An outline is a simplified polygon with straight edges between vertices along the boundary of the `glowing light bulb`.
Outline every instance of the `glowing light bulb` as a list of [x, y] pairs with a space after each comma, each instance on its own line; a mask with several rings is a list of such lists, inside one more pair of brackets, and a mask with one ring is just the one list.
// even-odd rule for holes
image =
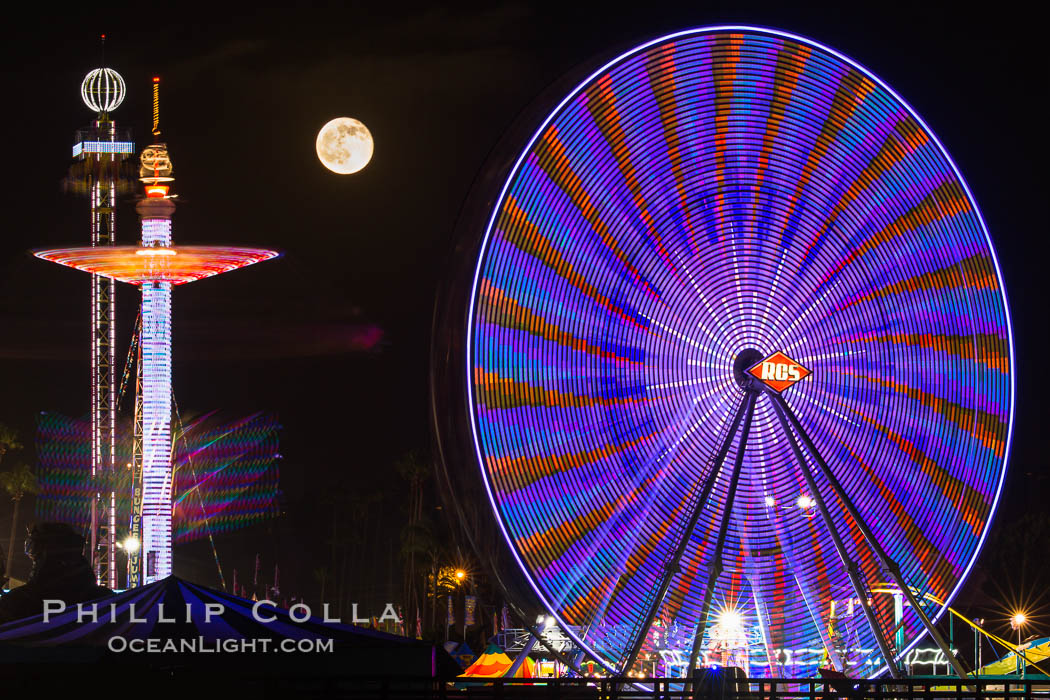
[[813, 498], [808, 495], [801, 495], [797, 500], [797, 504], [799, 508], [804, 509], [809, 509], [815, 507], [815, 502]]
[[743, 619], [740, 613], [735, 610], [730, 609], [722, 612], [718, 618], [718, 624], [729, 630], [736, 630], [742, 628], [743, 624]]
[[773, 507], [776, 505], [776, 501], [774, 497], [770, 496], [766, 496], [765, 499], [765, 505], [768, 507]]

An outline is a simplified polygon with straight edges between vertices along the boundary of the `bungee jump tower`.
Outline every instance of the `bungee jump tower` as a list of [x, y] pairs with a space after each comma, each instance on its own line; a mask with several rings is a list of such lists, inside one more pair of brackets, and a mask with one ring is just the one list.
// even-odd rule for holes
[[[91, 476], [90, 530], [89, 539], [92, 564], [99, 582], [112, 588], [118, 583], [115, 560], [117, 515], [115, 490], [117, 393], [116, 388], [116, 293], [114, 280], [100, 275], [91, 274], [91, 443], [90, 448]], [[92, 124], [76, 131], [72, 150], [73, 162], [65, 182], [67, 190], [87, 196], [90, 204], [90, 243], [92, 247], [110, 247], [116, 242], [116, 204], [118, 195], [130, 192], [134, 181], [126, 175], [126, 162], [135, 152], [128, 129], [119, 129], [109, 115], [123, 102], [126, 92], [125, 81], [115, 70], [101, 67], [88, 72], [81, 84], [81, 99], [96, 116]]]

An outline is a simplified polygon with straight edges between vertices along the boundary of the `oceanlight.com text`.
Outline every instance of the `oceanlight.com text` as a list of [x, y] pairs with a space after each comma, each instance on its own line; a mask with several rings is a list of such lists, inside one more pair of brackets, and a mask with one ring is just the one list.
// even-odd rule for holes
[[184, 639], [146, 639], [136, 638], [130, 639], [120, 636], [114, 636], [107, 641], [109, 651], [116, 653], [278, 653], [331, 653], [334, 649], [334, 639], [230, 639], [208, 640], [203, 637]]

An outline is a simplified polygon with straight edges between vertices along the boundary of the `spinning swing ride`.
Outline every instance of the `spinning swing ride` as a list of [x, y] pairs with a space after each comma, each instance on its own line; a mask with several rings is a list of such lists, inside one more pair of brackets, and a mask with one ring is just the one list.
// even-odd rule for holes
[[[672, 650], [696, 668], [719, 616], [731, 615], [751, 627], [750, 675], [809, 675], [823, 662], [852, 675], [900, 674], [900, 660], [927, 633], [963, 673], [935, 627], [980, 551], [1002, 487], [1013, 420], [1012, 336], [1002, 276], [978, 206], [950, 157], [916, 112], [871, 72], [826, 46], [779, 31], [734, 25], [673, 33], [632, 49], [601, 67], [565, 96], [521, 149], [481, 232], [466, 318], [465, 389], [474, 454], [497, 521], [527, 582], [577, 643], [612, 671], [629, 672], [644, 651]], [[821, 656], [786, 670], [791, 650], [820, 649]], [[885, 580], [896, 595], [872, 591]]]

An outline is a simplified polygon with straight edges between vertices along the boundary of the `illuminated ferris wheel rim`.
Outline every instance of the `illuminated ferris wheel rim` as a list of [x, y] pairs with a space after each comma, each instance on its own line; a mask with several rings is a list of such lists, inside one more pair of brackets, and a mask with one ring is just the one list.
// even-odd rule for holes
[[[474, 321], [477, 312], [478, 288], [489, 252], [494, 228], [508, 195], [527, 157], [534, 152], [537, 141], [548, 127], [586, 87], [627, 60], [656, 46], [679, 39], [719, 33], [741, 33], [781, 38], [807, 46], [834, 57], [872, 81], [908, 112], [930, 139], [949, 166], [971, 205], [993, 265], [1005, 314], [1009, 367], [1013, 369], [1015, 356], [1012, 325], [1002, 272], [996, 252], [978, 204], [957, 165], [934, 132], [914, 108], [884, 81], [857, 61], [822, 43], [793, 33], [759, 26], [728, 24], [695, 28], [666, 34], [634, 47], [606, 62], [578, 83], [547, 115], [521, 149], [520, 154], [504, 178], [504, 183], [491, 209], [478, 250], [467, 307], [466, 359], [468, 410], [474, 451], [489, 501], [511, 553], [532, 589], [549, 611], [554, 614], [568, 634], [583, 648], [588, 650], [605, 666], [608, 660], [598, 654], [567, 625], [558, 605], [554, 605], [534, 578], [535, 570], [522, 559], [496, 498], [480, 440], [478, 420], [475, 410], [477, 397], [471, 376], [475, 363]], [[933, 617], [934, 623], [941, 618], [967, 578], [984, 544], [988, 530], [987, 524], [994, 517], [1000, 499], [1012, 442], [1016, 392], [1014, 375], [1010, 370], [1006, 433], [998, 479], [983, 530], [972, 556], [941, 606]], [[913, 648], [926, 633], [921, 633], [911, 640], [901, 655]], [[761, 348], [764, 355], [781, 349], [777, 347]]]

